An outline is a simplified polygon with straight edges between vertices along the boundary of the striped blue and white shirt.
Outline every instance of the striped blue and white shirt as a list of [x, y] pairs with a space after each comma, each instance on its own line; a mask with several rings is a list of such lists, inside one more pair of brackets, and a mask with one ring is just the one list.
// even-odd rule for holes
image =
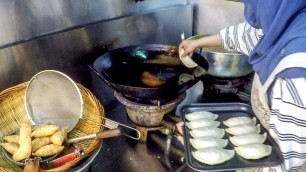
[[[269, 125], [269, 132], [278, 144], [280, 148], [285, 161], [281, 166], [275, 167], [276, 171], [306, 172], [305, 164], [306, 160], [306, 78], [297, 78], [291, 79], [281, 78], [277, 78], [273, 85], [270, 87], [271, 91], [268, 97], [270, 103], [271, 115]], [[247, 23], [241, 23], [241, 24], [225, 28], [219, 32], [222, 39], [222, 43], [225, 49], [230, 50], [236, 50], [248, 55], [249, 55], [254, 47], [264, 34], [261, 29], [256, 29]], [[306, 58], [306, 54], [302, 53], [303, 58]], [[263, 168], [259, 171], [265, 170]]]

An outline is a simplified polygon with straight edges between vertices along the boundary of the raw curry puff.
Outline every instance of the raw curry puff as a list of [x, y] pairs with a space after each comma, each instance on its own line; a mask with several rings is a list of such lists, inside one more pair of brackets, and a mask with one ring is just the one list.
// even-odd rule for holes
[[14, 143], [19, 144], [19, 137], [21, 136], [17, 135], [11, 135], [7, 136], [4, 136], [3, 139], [4, 140], [10, 143]]
[[0, 143], [1, 146], [8, 152], [13, 155], [16, 153], [19, 147], [19, 145], [15, 143]]
[[49, 145], [44, 146], [40, 148], [34, 153], [32, 153], [33, 156], [42, 157], [46, 157], [54, 155], [61, 152], [62, 150], [63, 152], [64, 146], [61, 146], [53, 144], [49, 144]]
[[42, 137], [40, 138], [35, 138], [32, 142], [32, 152], [34, 152], [40, 148], [51, 143], [50, 138], [48, 137]]
[[22, 123], [24, 124], [21, 124], [20, 131], [19, 143], [19, 147], [17, 151], [13, 156], [13, 159], [16, 161], [20, 161], [30, 157], [31, 155], [31, 125], [26, 123]]
[[31, 135], [31, 137], [45, 137], [50, 136], [56, 132], [59, 128], [59, 126], [55, 125], [41, 125], [43, 126], [39, 126], [35, 129], [34, 130]]
[[229, 150], [216, 147], [212, 147], [210, 148], [202, 149], [192, 152], [192, 156], [197, 160], [203, 163], [210, 165], [215, 165], [223, 163], [233, 158], [235, 154], [235, 151], [233, 150]]
[[65, 139], [66, 138], [69, 127], [67, 126], [60, 128], [59, 130], [52, 135], [50, 140], [51, 140], [52, 143], [57, 145], [61, 146]]

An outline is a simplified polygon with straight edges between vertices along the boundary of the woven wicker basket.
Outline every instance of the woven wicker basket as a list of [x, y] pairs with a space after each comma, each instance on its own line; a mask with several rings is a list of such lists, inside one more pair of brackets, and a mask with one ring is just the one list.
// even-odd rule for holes
[[[24, 122], [29, 122], [29, 120], [26, 113], [24, 99], [25, 92], [28, 82], [9, 88], [5, 90], [0, 93], [0, 137], [8, 134], [15, 129], [19, 128], [20, 124]], [[104, 111], [103, 107], [97, 99], [89, 90], [82, 86], [83, 85], [77, 84], [80, 90], [83, 98], [84, 103], [83, 110], [83, 116], [76, 126], [68, 135], [69, 138], [73, 138], [98, 132], [104, 129], [101, 125], [103, 121], [101, 116], [104, 116]], [[66, 171], [77, 165], [80, 161], [86, 157], [90, 156], [93, 152], [99, 145], [102, 141], [99, 139], [92, 139], [90, 140], [83, 141], [79, 143], [85, 151], [85, 155], [78, 158], [59, 167], [50, 169], [46, 169], [46, 171]], [[0, 171], [10, 171], [14, 172], [18, 171], [22, 171], [23, 169], [4, 157], [3, 153], [0, 150]], [[59, 156], [65, 155], [70, 153], [75, 150], [73, 146], [65, 146], [65, 150]]]

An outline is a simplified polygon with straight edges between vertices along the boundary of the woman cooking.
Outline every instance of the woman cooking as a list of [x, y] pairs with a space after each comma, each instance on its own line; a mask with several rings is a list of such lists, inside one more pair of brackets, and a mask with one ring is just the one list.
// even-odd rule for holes
[[244, 14], [247, 22], [221, 30], [219, 34], [195, 40], [185, 40], [179, 46], [181, 57], [186, 58], [191, 55], [196, 48], [207, 46], [223, 45], [225, 49], [232, 50], [236, 50], [248, 55], [250, 57], [249, 61], [255, 72], [253, 84], [251, 101], [252, 107], [256, 115], [261, 122], [278, 144], [281, 150], [284, 160], [283, 164], [279, 166], [263, 169], [269, 171], [306, 171], [306, 84], [306, 0], [244, 0], [245, 7]]

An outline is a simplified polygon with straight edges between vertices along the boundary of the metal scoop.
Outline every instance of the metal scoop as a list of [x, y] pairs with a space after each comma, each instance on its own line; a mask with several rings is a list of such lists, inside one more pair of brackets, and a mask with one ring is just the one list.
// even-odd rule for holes
[[[83, 101], [81, 93], [79, 89], [73, 80], [66, 75], [58, 71], [51, 70], [47, 70], [38, 73], [31, 79], [27, 87], [26, 92], [26, 97], [25, 102], [26, 106], [27, 114], [30, 120], [33, 125], [39, 125], [49, 123], [61, 126], [59, 127], [69, 126], [68, 133], [76, 126], [80, 119], [83, 119], [82, 115], [83, 111]], [[115, 137], [120, 135], [124, 135], [133, 139], [139, 140], [140, 136], [140, 132], [135, 129], [108, 119], [101, 116], [101, 117], [105, 122], [105, 124], [101, 124], [112, 130], [104, 131], [97, 133], [69, 140], [65, 143], [72, 143], [88, 139], [97, 138], [104, 138]], [[87, 121], [90, 122], [95, 122], [93, 121]]]

